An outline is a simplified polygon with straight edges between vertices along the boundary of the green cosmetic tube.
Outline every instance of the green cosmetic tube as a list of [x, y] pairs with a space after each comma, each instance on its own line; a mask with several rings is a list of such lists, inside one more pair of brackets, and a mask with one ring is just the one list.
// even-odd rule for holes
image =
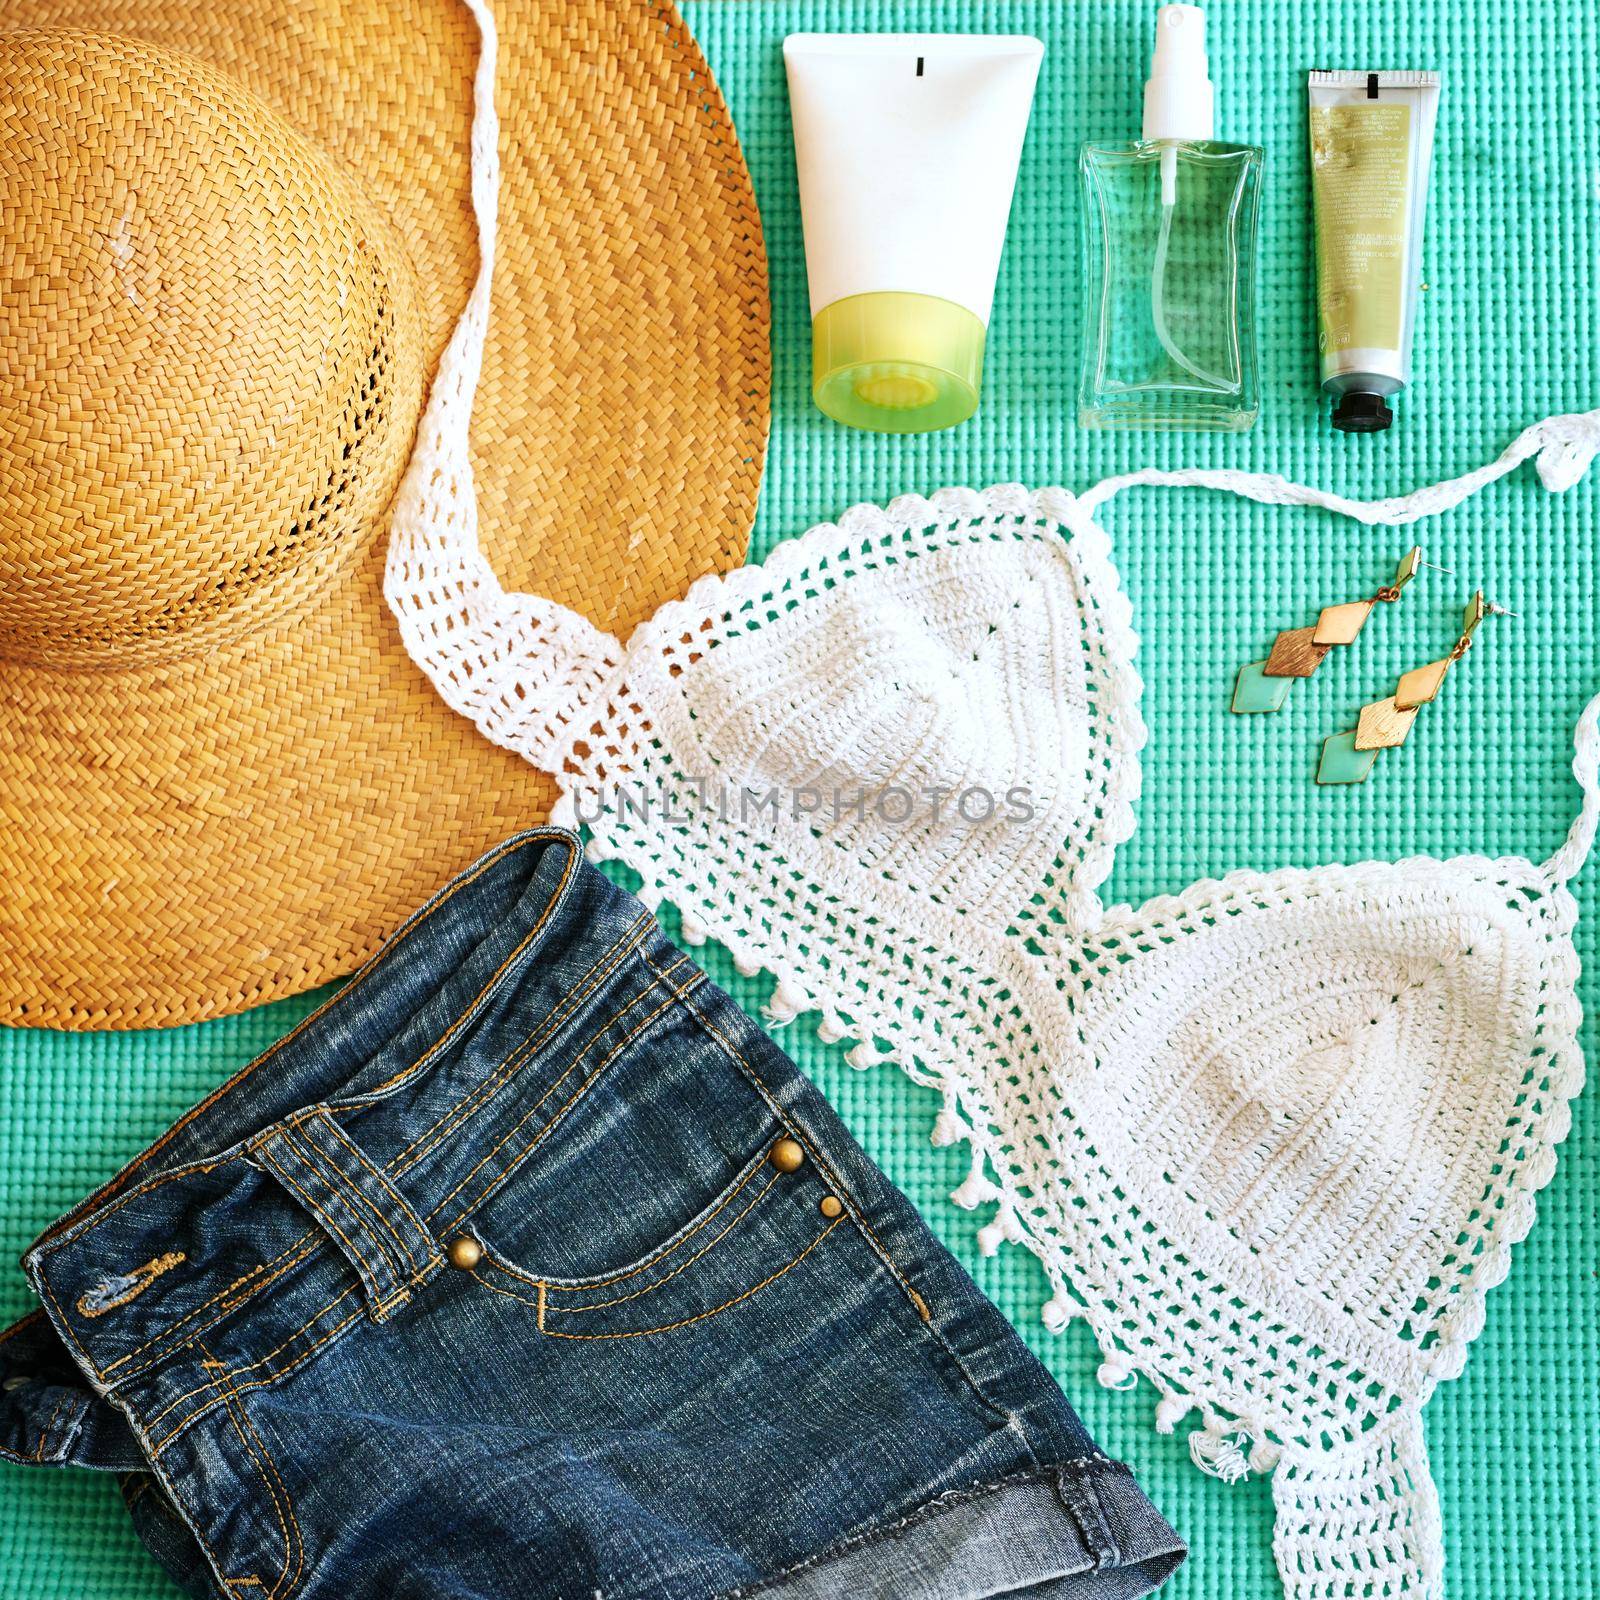
[[1441, 81], [1433, 72], [1311, 72], [1308, 85], [1312, 185], [1315, 212], [1321, 385], [1334, 399], [1333, 426], [1343, 432], [1378, 432], [1392, 425], [1389, 401], [1408, 384], [1428, 180]]

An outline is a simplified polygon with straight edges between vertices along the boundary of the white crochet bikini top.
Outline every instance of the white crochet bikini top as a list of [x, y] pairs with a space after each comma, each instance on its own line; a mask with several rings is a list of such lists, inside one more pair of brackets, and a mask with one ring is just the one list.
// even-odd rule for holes
[[[1402, 523], [1443, 510], [1531, 457], [1552, 491], [1576, 482], [1600, 446], [1600, 412], [1557, 417], [1529, 429], [1490, 467], [1408, 496], [1362, 504], [1251, 473], [1140, 471], [1080, 494], [1008, 486], [858, 508], [777, 548], [762, 565], [703, 579], [620, 643], [549, 600], [504, 592], [478, 550], [467, 433], [487, 314], [497, 182], [492, 25], [479, 0], [468, 0], [486, 31], [472, 147], [483, 269], [436, 381], [394, 519], [386, 588], [410, 651], [452, 705], [562, 784], [556, 820], [589, 821], [592, 854], [634, 867], [646, 902], [673, 901], [689, 939], [717, 938], [745, 972], [775, 974], [774, 1019], [813, 1009], [858, 1066], [889, 1058], [944, 1096], [935, 1142], [970, 1141], [975, 1161], [955, 1199], [993, 1211], [980, 1245], [1025, 1244], [1050, 1275], [1049, 1326], [1085, 1317], [1103, 1351], [1103, 1383], [1153, 1382], [1162, 1432], [1193, 1415], [1193, 1457], [1221, 1477], [1272, 1471], [1278, 1567], [1293, 1599], [1438, 1597], [1443, 1549], [1419, 1413], [1437, 1381], [1456, 1375], [1548, 1178], [1582, 1077], [1569, 880], [1588, 854], [1600, 812], [1600, 698], [1583, 713], [1574, 768], [1584, 799], [1567, 841], [1550, 860], [1459, 858], [1231, 875], [1140, 906], [1103, 910], [1096, 894], [1133, 822], [1143, 738], [1130, 615], [1096, 509], [1131, 485], [1201, 485], [1275, 503], [1312, 504], [1371, 523]], [[896, 789], [952, 796], [941, 808], [849, 804]], [[953, 800], [967, 791], [998, 797], [993, 815]], [[1026, 786], [1027, 826], [1004, 797]], [[752, 810], [743, 796], [769, 792], [783, 802]], [[796, 812], [801, 789], [829, 802]]]

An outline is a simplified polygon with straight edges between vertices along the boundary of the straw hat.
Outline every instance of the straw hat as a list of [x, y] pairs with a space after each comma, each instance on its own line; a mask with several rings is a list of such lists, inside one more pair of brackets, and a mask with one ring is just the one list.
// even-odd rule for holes
[[[479, 262], [467, 171], [478, 26], [457, 0], [214, 0], [5, 0], [0, 63], [0, 861], [0, 1021], [77, 1028], [152, 1026], [213, 1016], [300, 991], [355, 967], [405, 913], [492, 842], [548, 812], [549, 782], [449, 710], [406, 656], [382, 597], [384, 536], [428, 386]], [[551, 596], [619, 634], [701, 573], [740, 562], [757, 494], [767, 424], [768, 312], [759, 218], [727, 112], [692, 39], [667, 0], [507, 0], [500, 12], [501, 206], [489, 342], [473, 420], [473, 464], [485, 552], [510, 584]]]

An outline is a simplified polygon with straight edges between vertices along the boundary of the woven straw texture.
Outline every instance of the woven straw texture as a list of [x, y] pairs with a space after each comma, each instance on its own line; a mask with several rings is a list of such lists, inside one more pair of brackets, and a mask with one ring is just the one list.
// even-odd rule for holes
[[[496, 838], [545, 815], [545, 783], [451, 718], [403, 654], [379, 593], [386, 516], [409, 458], [427, 384], [478, 266], [465, 156], [479, 33], [453, 0], [416, 0], [402, 28], [386, 6], [255, 0], [194, 15], [158, 0], [13, 0], [3, 26], [103, 33], [16, 32], [1, 39], [0, 182], [12, 251], [0, 307], [0, 850], [20, 866], [0, 907], [0, 1018], [67, 1027], [150, 1026], [231, 1012], [347, 972], [409, 908]], [[626, 628], [703, 572], [739, 562], [754, 512], [768, 417], [768, 302], [760, 223], [736, 139], [692, 39], [666, 3], [547, 5], [517, 0], [501, 19], [505, 167], [492, 325], [473, 436], [478, 518], [497, 564], [608, 628]]]
[[[1600, 123], [1592, 87], [1600, 43], [1594, 19], [1578, 6], [1472, 0], [1451, 10], [1242, 0], [1212, 7], [1212, 60], [1223, 132], [1268, 147], [1261, 262], [1264, 417], [1253, 434], [1233, 439], [1090, 436], [1068, 422], [1077, 350], [1076, 143], [1124, 137], [1135, 127], [1151, 8], [1144, 0], [1097, 0], [1093, 6], [948, 4], [699, 3], [686, 11], [731, 106], [763, 209], [775, 299], [774, 435], [755, 550], [866, 500], [1000, 478], [1077, 486], [1152, 462], [1260, 467], [1367, 496], [1440, 479], [1489, 459], [1528, 420], [1595, 404], [1600, 386], [1592, 265], [1600, 250], [1590, 168]], [[1106, 898], [1132, 902], [1234, 869], [1474, 850], [1542, 856], [1559, 843], [1577, 799], [1568, 769], [1571, 724], [1600, 675], [1600, 545], [1594, 483], [1553, 498], [1526, 471], [1420, 531], [1430, 557], [1458, 575], [1427, 574], [1271, 717], [1231, 718], [1226, 707], [1238, 663], [1261, 658], [1277, 630], [1390, 575], [1410, 535], [1198, 494], [1128, 493], [1105, 511], [1140, 637], [1147, 744], [1138, 832], [1120, 849]], [[919, 441], [846, 433], [810, 410], [805, 277], [779, 44], [786, 31], [894, 26], [1035, 31], [1048, 44], [997, 301], [983, 409], [965, 428]], [[1579, 1101], [1559, 1169], [1465, 1369], [1428, 1407], [1429, 1446], [1443, 1504], [1448, 1590], [1455, 1600], [1586, 1600], [1600, 1593], [1592, 1556], [1592, 1508], [1600, 1496], [1600, 1405], [1594, 1381], [1600, 1313], [1600, 1142], [1592, 1086]], [[1419, 381], [1387, 437], [1339, 440], [1316, 405], [1303, 99], [1306, 66], [1438, 66], [1446, 75], [1419, 341]], [[1195, 1552], [1165, 1592], [1178, 1600], [1274, 1600], [1270, 1491], [1262, 1480], [1228, 1487], [1193, 1470], [1184, 1439], [1151, 1432], [1152, 1391], [1119, 1396], [1095, 1384], [1100, 1355], [1081, 1326], [1052, 1337], [1040, 1324], [1045, 1278], [1019, 1250], [979, 1257], [972, 1218], [946, 1199], [968, 1170], [967, 1152], [927, 1146], [938, 1099], [892, 1072], [855, 1073], [801, 1021], [781, 1038], [1057, 1374], [1107, 1451], [1128, 1459]], [[301, 1000], [167, 1035], [6, 1035], [0, 1073], [8, 1107], [0, 1156], [4, 1243], [11, 1254], [308, 1008]], [[140, 1553], [112, 1485], [85, 1475], [13, 1472], [0, 1492], [0, 1593], [13, 1600], [154, 1600], [172, 1593]], [[1361, 789], [1317, 790], [1310, 781], [1320, 740], [1448, 643], [1475, 583], [1523, 614], [1495, 622], [1406, 742]], [[1585, 1010], [1600, 1011], [1594, 868], [1577, 880]], [[754, 1011], [771, 990], [708, 947], [711, 972]], [[27, 1308], [19, 1276], [3, 1281], [6, 1312]]]

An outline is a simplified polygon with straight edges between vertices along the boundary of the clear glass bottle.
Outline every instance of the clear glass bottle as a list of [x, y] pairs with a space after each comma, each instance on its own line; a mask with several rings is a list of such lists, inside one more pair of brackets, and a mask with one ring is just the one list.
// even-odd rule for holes
[[1083, 147], [1080, 157], [1083, 211], [1084, 353], [1079, 398], [1079, 419], [1085, 426], [1240, 431], [1254, 424], [1259, 405], [1254, 314], [1256, 230], [1262, 154], [1259, 148], [1208, 141], [1153, 141], [1132, 145]]
[[1253, 425], [1259, 406], [1254, 316], [1256, 232], [1262, 156], [1260, 148], [1216, 142], [1203, 13], [1198, 6], [1178, 3], [1159, 8], [1150, 73], [1144, 92], [1142, 139], [1133, 145], [1085, 145], [1080, 155], [1084, 293], [1084, 342], [1078, 418], [1085, 426], [1240, 431]]

